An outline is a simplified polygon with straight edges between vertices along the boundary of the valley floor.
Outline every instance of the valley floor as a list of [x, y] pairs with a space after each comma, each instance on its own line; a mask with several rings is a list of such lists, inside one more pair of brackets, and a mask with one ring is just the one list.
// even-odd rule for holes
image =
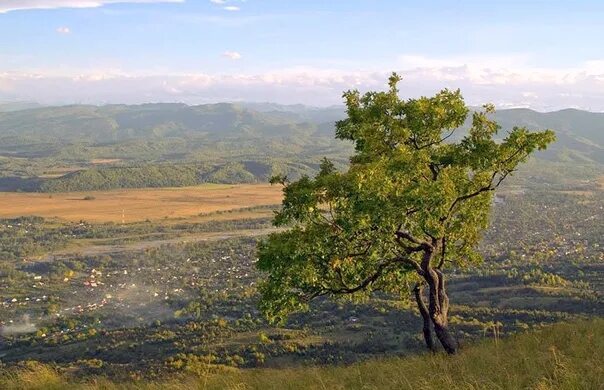
[[[470, 346], [459, 357], [425, 356], [419, 315], [406, 297], [375, 294], [368, 302], [314, 301], [310, 312], [294, 314], [282, 328], [269, 325], [258, 312], [256, 254], [257, 241], [271, 231], [272, 199], [255, 206], [195, 214], [189, 217], [121, 223], [97, 223], [28, 217], [0, 220], [0, 363], [1, 389], [24, 388], [102, 388], [165, 388], [336, 388], [434, 388], [453, 387], [481, 389], [486, 388], [596, 388], [603, 378], [596, 363], [601, 356], [602, 320], [589, 320], [604, 317], [603, 294], [604, 247], [601, 214], [604, 192], [594, 189], [588, 194], [512, 188], [501, 192], [480, 249], [486, 261], [464, 270], [453, 268], [447, 285], [452, 298], [450, 325], [462, 346]], [[558, 325], [558, 340], [542, 329], [556, 322], [585, 325]], [[91, 205], [102, 200], [97, 192], [93, 200], [71, 202]], [[506, 346], [494, 345], [494, 336], [506, 338]], [[195, 206], [202, 209], [213, 203], [209, 201]]]

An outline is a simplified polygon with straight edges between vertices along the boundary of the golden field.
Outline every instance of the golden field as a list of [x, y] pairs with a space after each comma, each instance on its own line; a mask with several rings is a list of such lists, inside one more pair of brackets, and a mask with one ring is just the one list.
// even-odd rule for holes
[[122, 222], [122, 214], [126, 223], [147, 220], [155, 220], [169, 218], [183, 218], [196, 216], [200, 214], [266, 205], [280, 204], [282, 197], [281, 187], [268, 184], [252, 184], [222, 185], [206, 184], [200, 186], [177, 188], [122, 189], [118, 190], [63, 193], [28, 193], [0, 192], [0, 217], [8, 218], [22, 216], [36, 216], [73, 221], [104, 222]]

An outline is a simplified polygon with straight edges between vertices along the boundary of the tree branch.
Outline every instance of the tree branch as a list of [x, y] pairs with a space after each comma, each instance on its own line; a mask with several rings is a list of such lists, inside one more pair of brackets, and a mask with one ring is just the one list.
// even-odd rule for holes
[[[499, 187], [499, 186], [508, 175], [514, 171], [513, 169], [500, 171], [499, 169], [493, 172], [489, 185], [482, 187], [475, 191], [457, 198], [450, 207], [447, 217], [441, 218], [441, 220], [446, 220], [453, 210], [458, 203], [471, 198], [475, 197], [484, 192], [493, 191]], [[505, 165], [525, 149], [523, 147], [519, 147], [516, 151], [511, 154], [508, 158], [504, 160], [499, 162], [498, 165]], [[499, 173], [500, 176], [496, 183], [493, 185], [494, 180]]]
[[433, 181], [436, 181], [438, 178], [439, 170], [437, 169], [438, 167], [437, 165], [431, 162], [429, 165], [430, 170], [432, 173], [432, 177]]
[[416, 299], [421, 315], [425, 318], [429, 318], [429, 315], [427, 307], [422, 296], [423, 285], [420, 283], [416, 283], [413, 289]]
[[439, 270], [442, 269], [443, 266], [445, 262], [446, 252], [446, 248], [447, 242], [446, 237], [443, 236], [441, 241], [441, 258], [436, 268]]
[[415, 145], [417, 150], [421, 150], [432, 146], [435, 145], [439, 144], [443, 142], [449, 138], [453, 135], [456, 129], [452, 129], [449, 134], [442, 138], [437, 141], [431, 142], [428, 143], [421, 146], [419, 146], [416, 142]]
[[[503, 172], [498, 171], [494, 171], [491, 177], [489, 184], [486, 186], [482, 187], [475, 191], [456, 198], [450, 207], [447, 216], [441, 218], [441, 221], [447, 220], [451, 213], [457, 204], [463, 201], [477, 196], [485, 192], [492, 191], [496, 190], [503, 181], [512, 171], [511, 170]], [[497, 182], [493, 186], [493, 183], [497, 175], [498, 173], [500, 176]]]
[[393, 264], [393, 260], [389, 260], [379, 264], [374, 273], [367, 277], [359, 284], [353, 287], [349, 287], [344, 283], [342, 282], [343, 287], [338, 289], [328, 288], [311, 294], [310, 298], [308, 300], [312, 299], [316, 297], [331, 294], [349, 294], [357, 292], [364, 289], [377, 280], [383, 273], [386, 268], [392, 264]]
[[421, 245], [413, 246], [407, 245], [402, 242], [402, 238], [397, 235], [396, 238], [397, 243], [402, 247], [405, 253], [405, 254], [409, 255], [409, 254], [422, 251], [426, 249], [425, 247]]
[[340, 269], [335, 270], [339, 277], [342, 287], [337, 289], [326, 287], [308, 294], [304, 294], [301, 298], [305, 301], [309, 301], [317, 297], [332, 294], [336, 295], [351, 294], [363, 290], [380, 278], [388, 267], [394, 264], [399, 263], [410, 265], [414, 268], [419, 275], [423, 275], [423, 272], [419, 264], [410, 258], [402, 257], [395, 257], [395, 258], [385, 261], [379, 264], [374, 272], [354, 287], [350, 287], [345, 283]]
[[412, 235], [409, 231], [403, 231], [401, 230], [402, 226], [399, 226], [398, 230], [395, 233], [397, 239], [405, 239], [415, 244], [425, 248], [431, 248], [431, 244], [425, 241], [420, 240]]
[[424, 272], [421, 267], [419, 263], [418, 263], [412, 259], [407, 257], [400, 257], [396, 259], [398, 260], [396, 261], [412, 266], [415, 271], [421, 276], [423, 276]]
[[319, 215], [323, 220], [326, 223], [335, 229], [341, 232], [344, 230], [341, 226], [339, 226], [332, 218], [331, 220], [321, 213], [319, 213]]
[[369, 241], [364, 249], [359, 252], [355, 252], [351, 253], [348, 254], [348, 257], [353, 257], [366, 256], [373, 245], [374, 243], [373, 241]]
[[434, 270], [437, 274], [439, 279], [438, 284], [438, 294], [440, 309], [443, 315], [446, 317], [448, 316], [449, 304], [449, 299], [445, 289], [445, 280], [444, 276], [440, 270]]

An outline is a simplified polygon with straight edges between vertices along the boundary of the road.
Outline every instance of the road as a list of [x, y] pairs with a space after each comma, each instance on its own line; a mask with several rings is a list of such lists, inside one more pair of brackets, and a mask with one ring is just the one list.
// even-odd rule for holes
[[146, 240], [123, 244], [115, 244], [97, 245], [93, 244], [65, 250], [54, 251], [36, 260], [41, 262], [50, 261], [56, 258], [65, 258], [77, 256], [91, 256], [106, 255], [136, 251], [142, 251], [148, 249], [160, 247], [164, 245], [190, 243], [208, 241], [213, 241], [244, 237], [254, 237], [263, 236], [279, 230], [274, 228], [266, 228], [262, 229], [246, 229], [234, 231], [214, 232], [209, 232], [192, 235], [186, 235], [168, 239]]

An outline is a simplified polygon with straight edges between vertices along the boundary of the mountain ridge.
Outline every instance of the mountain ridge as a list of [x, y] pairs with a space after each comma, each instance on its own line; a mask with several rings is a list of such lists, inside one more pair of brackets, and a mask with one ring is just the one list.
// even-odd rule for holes
[[[323, 157], [333, 159], [339, 167], [345, 166], [352, 151], [352, 143], [334, 139], [335, 122], [346, 117], [342, 106], [322, 108], [299, 105], [292, 106], [264, 103], [220, 103], [189, 106], [183, 103], [148, 103], [137, 105], [112, 104], [103, 106], [87, 105], [71, 105], [55, 107], [37, 107], [0, 113], [0, 189], [17, 189], [30, 190], [39, 186], [40, 180], [47, 182], [43, 187], [57, 190], [78, 188], [89, 189], [113, 187], [118, 183], [131, 187], [140, 185], [141, 181], [122, 177], [136, 172], [137, 177], [147, 175], [154, 178], [147, 185], [160, 186], [165, 183], [188, 185], [198, 182], [243, 180], [247, 182], [264, 181], [269, 173], [288, 173], [293, 178], [306, 174], [312, 175]], [[493, 118], [501, 124], [501, 137], [514, 126], [524, 126], [532, 130], [549, 128], [555, 130], [558, 140], [546, 151], [537, 153], [538, 159], [557, 163], [602, 166], [604, 162], [604, 114], [572, 109], [543, 113], [528, 109], [506, 109], [493, 113]], [[470, 117], [456, 134], [458, 140], [471, 124]], [[175, 171], [183, 176], [175, 182], [170, 177]], [[254, 167], [262, 167], [260, 175], [254, 172]], [[184, 164], [173, 168], [168, 164]]]

